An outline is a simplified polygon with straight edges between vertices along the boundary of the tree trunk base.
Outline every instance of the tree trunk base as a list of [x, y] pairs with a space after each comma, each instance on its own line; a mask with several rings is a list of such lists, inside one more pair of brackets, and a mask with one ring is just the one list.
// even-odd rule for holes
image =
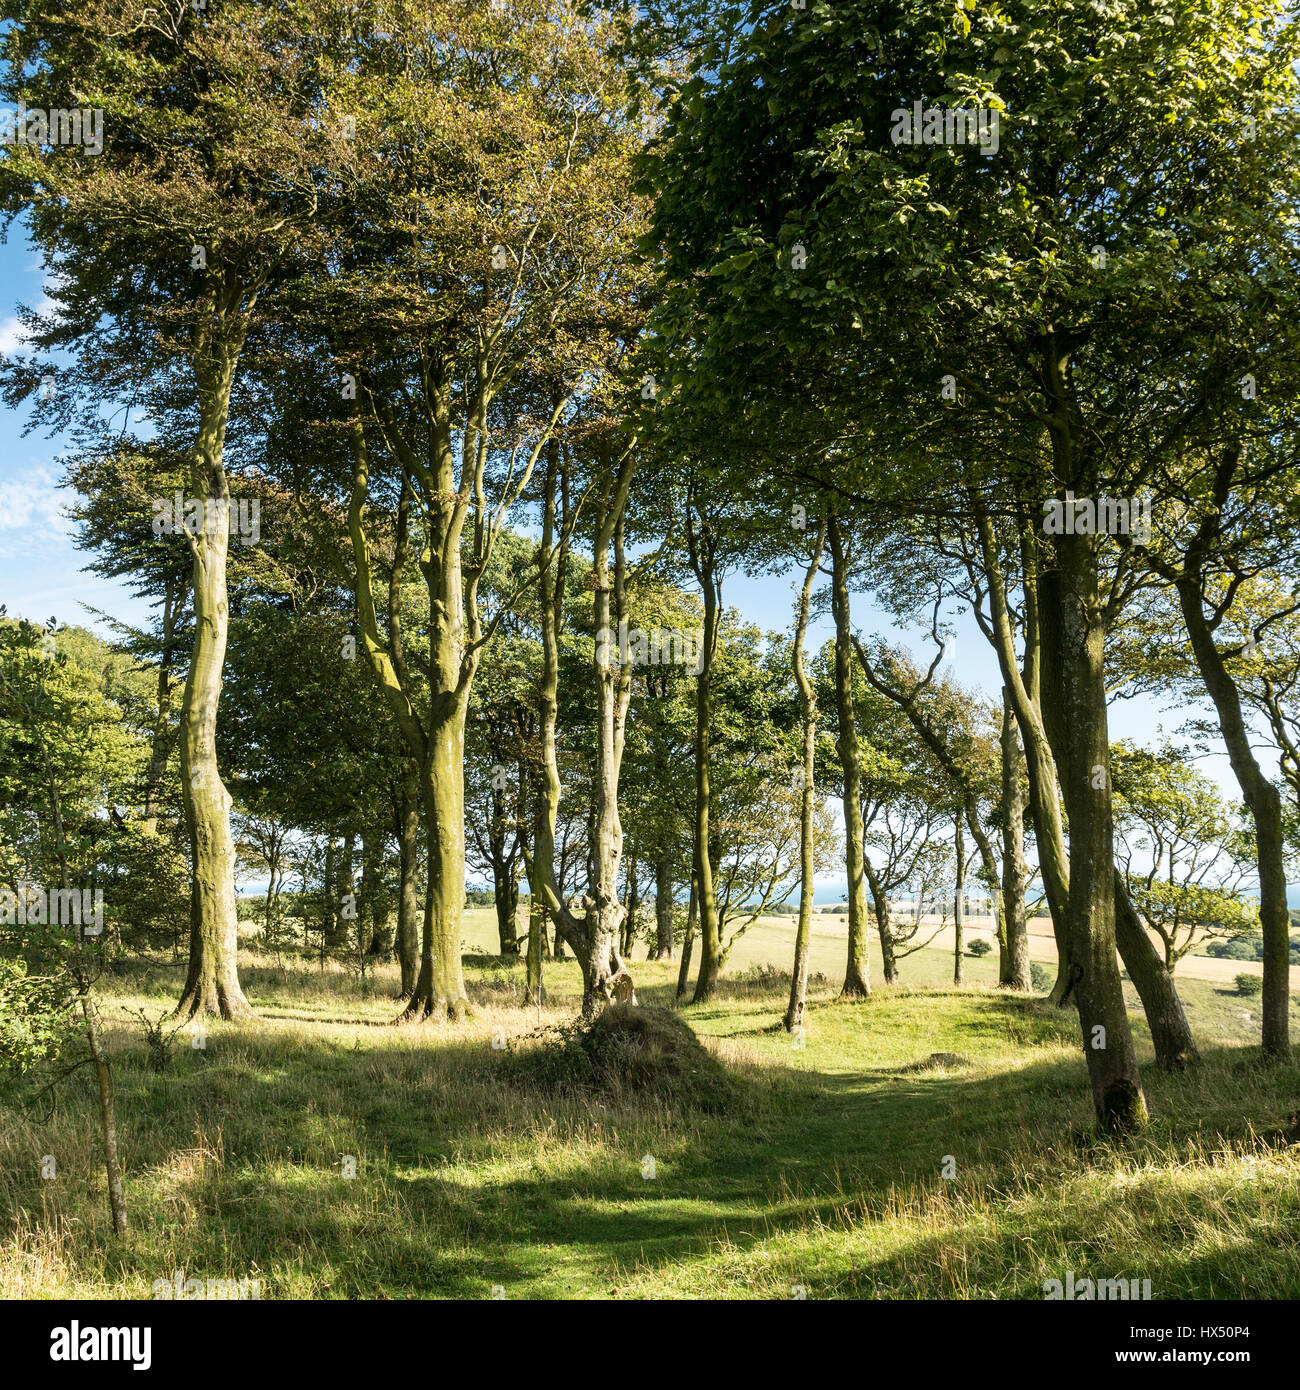
[[1182, 1072], [1198, 1066], [1200, 1061], [1199, 1052], [1194, 1048], [1173, 1055], [1157, 1056], [1157, 1063], [1161, 1070], [1170, 1073]]
[[690, 1001], [691, 1005], [703, 1004], [710, 1001], [716, 992], [717, 978], [708, 979], [702, 972], [697, 978], [696, 986]]
[[1098, 1124], [1102, 1132], [1110, 1134], [1123, 1134], [1137, 1130], [1147, 1123], [1149, 1116], [1142, 1092], [1127, 1081], [1121, 1080], [1113, 1083], [1106, 1090], [1100, 1112]]
[[868, 982], [856, 971], [850, 971], [845, 980], [840, 993], [840, 998], [861, 999], [869, 998], [871, 994], [871, 988]]
[[429, 1021], [459, 1023], [468, 1020], [472, 1015], [468, 1000], [465, 996], [450, 998], [438, 996], [428, 991], [417, 990], [412, 992], [405, 1008], [394, 1022], [400, 1023]]
[[186, 1023], [196, 1018], [218, 1018], [224, 1021], [256, 1020], [258, 1015], [240, 989], [223, 988], [219, 985], [187, 987], [170, 1018]]

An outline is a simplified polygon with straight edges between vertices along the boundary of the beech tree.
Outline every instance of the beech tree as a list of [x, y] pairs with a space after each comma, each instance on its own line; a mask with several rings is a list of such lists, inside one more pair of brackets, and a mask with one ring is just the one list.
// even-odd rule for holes
[[[363, 643], [416, 763], [428, 837], [428, 893], [419, 979], [407, 1015], [461, 1017], [467, 1006], [458, 952], [464, 891], [464, 737], [469, 694], [486, 646], [510, 603], [484, 614], [478, 589], [507, 515], [523, 496], [551, 438], [624, 343], [636, 281], [623, 265], [637, 228], [637, 203], [627, 191], [626, 163], [638, 139], [622, 117], [629, 95], [611, 49], [617, 22], [523, 5], [497, 11], [418, 3], [402, 6], [394, 29], [371, 23], [357, 63], [337, 74], [335, 98], [355, 106], [361, 176], [330, 212], [331, 223], [346, 231], [348, 249], [335, 278], [309, 288], [319, 332], [329, 345], [342, 401], [353, 404], [349, 428], [355, 470], [349, 518]], [[429, 595], [426, 707], [417, 705], [404, 655], [379, 628], [365, 521], [372, 469], [395, 470], [420, 513], [420, 567]]]
[[330, 0], [308, 0], [277, 10], [239, 0], [207, 11], [184, 4], [90, 3], [70, 26], [57, 4], [12, 5], [14, 19], [5, 36], [4, 98], [102, 112], [102, 151], [92, 156], [74, 145], [15, 145], [0, 172], [0, 201], [9, 220], [21, 214], [44, 259], [53, 307], [28, 336], [37, 351], [78, 353], [71, 370], [33, 360], [10, 374], [10, 395], [33, 392], [44, 375], [58, 382], [44, 415], [53, 425], [67, 419], [74, 401], [133, 400], [142, 385], [163, 375], [177, 378], [191, 415], [187, 492], [200, 523], [183, 526], [192, 556], [193, 647], [180, 712], [180, 761], [192, 860], [190, 959], [179, 1014], [249, 1015], [236, 970], [235, 858], [227, 793], [216, 760], [216, 726], [227, 631], [226, 567], [231, 493], [223, 458], [232, 391], [244, 343], [291, 264], [310, 257], [322, 244], [315, 227], [321, 168], [347, 164], [339, 130], [320, 101], [320, 60], [337, 28]]
[[804, 642], [809, 619], [813, 584], [820, 570], [827, 529], [824, 520], [817, 529], [798, 599], [792, 642], [792, 669], [799, 693], [802, 731], [797, 783], [800, 794], [800, 892], [790, 996], [783, 1022], [787, 1032], [794, 1032], [802, 1026], [806, 1008], [809, 946], [813, 900], [815, 888], [816, 834], [815, 820], [817, 707], [816, 690], [806, 671], [804, 653]]
[[[1291, 32], [1268, 5], [1164, 12], [1158, 25], [1132, 7], [1067, 9], [1048, 32], [1020, 11], [962, 15], [955, 32], [925, 5], [905, 16], [859, 11], [851, 19], [819, 4], [757, 24], [719, 66], [701, 65], [672, 109], [653, 225], [676, 301], [687, 301], [703, 348], [681, 367], [723, 385], [763, 372], [787, 400], [819, 357], [831, 384], [822, 479], [859, 497], [867, 458], [872, 494], [897, 506], [965, 479], [959, 504], [992, 547], [988, 521], [1012, 492], [1028, 489], [1029, 519], [1044, 542], [1040, 584], [1044, 710], [1069, 728], [1069, 739], [1022, 727], [1031, 757], [1055, 753], [1069, 828], [1069, 863], [1052, 866], [1069, 963], [1061, 995], [1076, 1003], [1099, 1124], [1110, 1129], [1140, 1125], [1147, 1115], [1115, 965], [1116, 907], [1106, 726], [1105, 643], [1142, 575], [1101, 526], [1047, 524], [1077, 502], [1119, 498], [1135, 507], [1200, 419], [1222, 419], [1255, 344], [1276, 342], [1265, 243], [1289, 224], [1294, 150], [1282, 155], [1281, 122], [1273, 121], [1265, 153], [1243, 152], [1262, 113], [1290, 90]], [[941, 113], [978, 110], [1001, 118], [1001, 142], [980, 152], [938, 139], [898, 137], [915, 100]], [[1150, 119], [1147, 99], [1152, 70], [1168, 81], [1169, 119]], [[946, 441], [941, 452], [922, 447], [931, 434]]]

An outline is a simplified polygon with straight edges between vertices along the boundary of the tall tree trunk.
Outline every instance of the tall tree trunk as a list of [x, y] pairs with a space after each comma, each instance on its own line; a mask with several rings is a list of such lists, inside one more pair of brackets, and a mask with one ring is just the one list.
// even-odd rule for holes
[[697, 929], [698, 909], [698, 899], [695, 885], [692, 881], [685, 932], [682, 946], [676, 995], [678, 1000], [684, 999], [688, 989], [690, 966]]
[[[1025, 601], [1025, 671], [1016, 666], [1001, 571], [987, 514], [977, 507], [976, 514], [990, 587], [990, 610], [1004, 682], [1004, 698], [1011, 703], [1025, 744], [1030, 801], [1041, 871], [1051, 910], [1058, 951], [1058, 977], [1050, 997], [1055, 1004], [1065, 1003], [1069, 993], [1071, 943], [1064, 929], [1069, 896], [1070, 861], [1066, 851], [1058, 795], [1057, 768], [1068, 764], [1072, 736], [1063, 717], [1044, 720], [1042, 707], [1044, 687], [1062, 710], [1066, 704], [1061, 671], [1061, 583], [1049, 577], [1040, 603], [1031, 543], [1026, 539], [1022, 548], [1027, 579]], [[1143, 1001], [1159, 1063], [1171, 1068], [1185, 1064], [1180, 1059], [1195, 1055], [1195, 1047], [1169, 972], [1152, 968], [1153, 948], [1143, 932], [1134, 933], [1121, 911], [1116, 918], [1117, 947]], [[1039, 614], [1045, 603], [1058, 610], [1040, 623]]]
[[[452, 422], [443, 397], [439, 397], [429, 416], [429, 461], [418, 470], [424, 482], [425, 546], [419, 561], [429, 600], [427, 647], [428, 712], [423, 728], [413, 703], [402, 649], [397, 564], [390, 585], [388, 639], [381, 639], [373, 599], [373, 583], [364, 525], [369, 474], [364, 425], [359, 414], [353, 418], [350, 436], [355, 467], [348, 522], [356, 572], [355, 596], [366, 653], [418, 769], [417, 783], [427, 838], [428, 882], [418, 976], [402, 1017], [461, 1019], [469, 1013], [459, 950], [465, 888], [464, 757], [466, 711], [480, 650], [467, 629], [467, 604], [462, 552], [470, 489], [457, 486]], [[460, 441], [463, 470], [479, 445], [486, 401], [480, 396]], [[399, 503], [397, 558], [403, 554], [405, 514]], [[411, 467], [404, 466], [402, 501], [409, 500]], [[477, 611], [471, 601], [468, 614], [477, 626]], [[398, 452], [410, 456], [404, 443]]]
[[120, 1173], [112, 1078], [99, 1024], [96, 1007], [84, 980], [81, 987], [81, 1003], [86, 1025], [87, 1037], [96, 1073], [100, 1101], [102, 1146], [105, 1164], [110, 1210], [115, 1233], [120, 1237], [125, 1236], [128, 1226], [124, 1191]]
[[960, 813], [955, 819], [955, 845], [956, 869], [954, 899], [954, 930], [955, 936], [954, 959], [954, 985], [959, 986], [963, 983], [964, 914], [965, 910], [964, 896], [965, 890], [965, 851], [962, 820]]
[[[616, 987], [631, 981], [618, 948], [624, 910], [617, 893], [623, 838], [618, 808], [618, 788], [631, 686], [631, 671], [611, 659], [618, 637], [609, 624], [621, 622], [626, 611], [623, 518], [635, 465], [634, 446], [628, 447], [604, 483], [593, 541], [593, 605], [597, 637], [593, 672], [597, 695], [598, 749], [589, 861], [591, 871], [581, 919], [560, 899], [554, 868], [555, 831], [560, 792], [555, 736], [558, 704], [558, 633], [562, 613], [565, 540], [555, 545], [557, 483], [563, 487], [557, 446], [549, 448], [544, 490], [542, 536], [538, 551], [539, 599], [542, 632], [543, 666], [539, 692], [539, 718], [543, 772], [532, 854], [533, 891], [539, 894], [558, 931], [573, 949], [583, 972], [583, 1016], [591, 1017], [612, 998]], [[616, 553], [611, 583], [608, 553], [611, 540]]]
[[329, 889], [333, 907], [332, 928], [325, 936], [325, 947], [330, 950], [344, 949], [348, 946], [350, 933], [357, 909], [354, 891], [354, 857], [356, 837], [354, 832], [349, 831], [344, 837], [334, 860], [335, 878]]
[[674, 948], [672, 866], [672, 858], [670, 849], [662, 849], [656, 861], [655, 869], [656, 899], [656, 938], [652, 958], [659, 961], [670, 961], [673, 957]]
[[1000, 745], [1001, 749], [1002, 932], [1004, 951], [1000, 961], [999, 983], [1008, 988], [1025, 991], [1033, 989], [1026, 912], [1026, 890], [1027, 874], [1024, 841], [1025, 800], [1020, 780], [1020, 754], [1015, 716], [1008, 693], [1004, 686]]
[[623, 926], [623, 933], [621, 950], [625, 958], [630, 957], [634, 946], [639, 904], [639, 874], [635, 849], [628, 851], [626, 876], [627, 888], [627, 914]]
[[526, 1005], [539, 1006], [545, 999], [543, 979], [543, 962], [545, 942], [546, 918], [540, 895], [534, 891], [530, 891], [529, 908], [529, 924], [527, 946], [525, 1000]]
[[596, 775], [595, 836], [592, 857], [595, 873], [586, 897], [586, 950], [583, 959], [584, 988], [582, 1011], [589, 1018], [611, 1000], [615, 977], [627, 974], [619, 948], [626, 910], [619, 899], [618, 883], [624, 838], [618, 806], [618, 789], [631, 685], [631, 669], [619, 657], [617, 638], [621, 635], [626, 609], [624, 590], [625, 565], [621, 512], [613, 523], [616, 560], [612, 577], [608, 566], [606, 524], [597, 527], [593, 573], [593, 598], [596, 632], [615, 635], [615, 643], [597, 641], [595, 663], [598, 704], [598, 753]]
[[229, 621], [226, 568], [229, 539], [229, 487], [223, 464], [224, 438], [237, 349], [222, 349], [219, 344], [201, 341], [198, 365], [200, 422], [191, 468], [191, 495], [203, 501], [205, 524], [192, 539], [195, 640], [180, 715], [180, 770], [192, 865], [189, 961], [186, 982], [174, 1015], [186, 1019], [205, 1014], [230, 1019], [252, 1016], [253, 1011], [243, 993], [237, 974], [238, 925], [235, 889], [235, 853], [230, 822], [231, 798], [219, 774], [216, 752], [216, 728]]
[[[852, 639], [848, 576], [847, 544], [837, 517], [832, 514], [828, 521], [828, 536], [832, 561], [832, 607], [835, 626], [835, 688], [837, 712], [837, 749], [842, 771], [848, 915], [847, 969], [840, 995], [848, 997], [867, 997], [870, 993], [870, 969], [867, 948], [867, 895], [864, 871], [864, 827], [861, 803], [861, 765], [853, 698]], [[893, 984], [897, 977], [891, 946], [884, 956], [885, 983]]]
[[382, 835], [376, 828], [362, 833], [362, 869], [359, 910], [359, 921], [368, 922], [368, 931], [360, 933], [366, 955], [383, 957], [391, 950], [392, 936], [384, 909], [381, 865]]
[[[1196, 1058], [1196, 1049], [1174, 983], [1132, 910], [1126, 891], [1114, 899], [1116, 947], [1141, 998], [1159, 1064], [1167, 1070], [1179, 1069]], [[1056, 769], [1069, 765], [1074, 735], [1067, 713], [1068, 705], [1065, 684], [1065, 616], [1068, 598], [1061, 576], [1053, 570], [1042, 575], [1039, 599], [1041, 683], [1039, 705], [1052, 756], [1052, 768], [1043, 774], [1055, 785]], [[1092, 790], [1092, 796], [1111, 797], [1108, 762], [1099, 779], [1105, 783], [1104, 789]], [[1115, 885], [1123, 885], [1111, 859], [1109, 876]]]
[[470, 1012], [462, 972], [460, 941], [465, 895], [464, 765], [465, 706], [461, 700], [444, 693], [433, 698], [426, 761], [420, 773], [420, 792], [426, 824], [428, 883], [422, 934], [419, 976], [403, 1015], [407, 1017], [462, 1019]]
[[1237, 688], [1214, 641], [1214, 632], [1203, 611], [1203, 583], [1198, 561], [1191, 560], [1174, 583], [1184, 621], [1199, 673], [1213, 702], [1231, 767], [1254, 825], [1260, 900], [1259, 911], [1263, 939], [1262, 1052], [1270, 1060], [1285, 1061], [1290, 1058], [1289, 1023], [1289, 914], [1286, 898], [1285, 839], [1281, 799], [1277, 787], [1265, 776], [1253, 752]]
[[1145, 1123], [1147, 1114], [1116, 958], [1115, 879], [1104, 658], [1104, 607], [1100, 591], [1097, 548], [1091, 536], [1063, 536], [1055, 538], [1059, 565], [1060, 666], [1068, 740], [1064, 787], [1070, 828], [1069, 922], [1071, 955], [1071, 988], [1077, 1006], [1098, 1123], [1103, 1130], [1125, 1131]]
[[148, 836], [156, 833], [162, 787], [173, 739], [170, 724], [174, 690], [175, 636], [188, 587], [188, 581], [179, 576], [173, 580], [168, 579], [163, 598], [162, 648], [156, 682], [156, 709], [151, 741], [150, 760], [143, 796], [142, 829]]
[[507, 820], [504, 789], [493, 787], [491, 794], [491, 822], [489, 830], [489, 845], [493, 876], [494, 904], [498, 930], [499, 955], [506, 956], [519, 954], [518, 930], [515, 919], [517, 908], [517, 875], [512, 886], [512, 865], [506, 852]]
[[[892, 931], [888, 893], [876, 872], [869, 856], [864, 854], [863, 861], [864, 872], [869, 886], [882, 953], [883, 970], [887, 980], [896, 981], [898, 976]], [[920, 914], [918, 901], [916, 919], [919, 924]]]
[[414, 989], [418, 973], [420, 941], [418, 890], [418, 865], [420, 804], [417, 768], [408, 759], [403, 772], [400, 795], [399, 857], [399, 901], [396, 945], [400, 971], [401, 998], [409, 998]]
[[1058, 974], [1049, 998], [1059, 1007], [1065, 1000], [1069, 991], [1071, 942], [1066, 913], [1069, 891], [1069, 868], [1059, 799], [1056, 766], [1041, 710], [1040, 643], [1036, 582], [1026, 559], [1024, 611], [1024, 671], [1018, 666], [1003, 571], [992, 524], [982, 503], [973, 502], [988, 590], [990, 628], [1006, 691], [1010, 694], [1025, 753], [1030, 805], [1041, 876], [1049, 905], [1058, 957]]
[[820, 567], [826, 529], [824, 523], [817, 535], [799, 598], [792, 647], [792, 670], [800, 696], [803, 731], [800, 789], [800, 898], [792, 972], [791, 990], [784, 1022], [786, 1030], [792, 1033], [802, 1026], [806, 1014], [808, 966], [812, 908], [815, 885], [815, 752], [817, 721], [816, 692], [806, 673], [803, 649], [809, 616], [812, 587]]
[[692, 561], [703, 592], [704, 614], [702, 657], [697, 677], [694, 743], [695, 771], [695, 803], [693, 829], [693, 880], [695, 885], [701, 945], [700, 963], [692, 1003], [701, 1003], [712, 997], [719, 976], [721, 951], [720, 923], [711, 850], [711, 813], [712, 797], [710, 775], [711, 709], [711, 676], [721, 618], [721, 581], [713, 550], [714, 539], [705, 524], [691, 534]]
[[383, 899], [377, 899], [371, 913], [372, 929], [367, 954], [383, 961], [392, 958], [396, 939], [397, 919]]
[[1133, 905], [1120, 870], [1115, 868], [1116, 931], [1121, 958], [1138, 993], [1151, 1031], [1157, 1064], [1167, 1071], [1182, 1070], [1199, 1062], [1198, 1050], [1170, 972], [1145, 930]]
[[323, 859], [322, 882], [322, 936], [321, 943], [323, 952], [327, 943], [336, 937], [336, 921], [338, 906], [336, 898], [336, 836], [331, 828], [327, 833]]

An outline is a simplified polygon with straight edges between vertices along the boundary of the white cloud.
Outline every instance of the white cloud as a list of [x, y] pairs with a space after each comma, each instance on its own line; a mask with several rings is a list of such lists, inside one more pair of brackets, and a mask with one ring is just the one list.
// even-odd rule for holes
[[0, 556], [13, 556], [28, 548], [27, 542], [36, 542], [40, 549], [45, 550], [52, 540], [65, 542], [70, 524], [62, 512], [68, 498], [58, 487], [59, 471], [52, 463], [34, 464], [8, 478], [0, 477]]
[[[8, 355], [27, 348], [24, 325], [17, 315], [11, 315], [0, 321], [0, 354]], [[48, 294], [43, 291], [39, 300], [34, 307], [39, 314], [47, 314], [55, 307]]]
[[24, 346], [23, 326], [17, 316], [9, 316], [0, 322], [0, 353], [7, 355], [13, 354]]

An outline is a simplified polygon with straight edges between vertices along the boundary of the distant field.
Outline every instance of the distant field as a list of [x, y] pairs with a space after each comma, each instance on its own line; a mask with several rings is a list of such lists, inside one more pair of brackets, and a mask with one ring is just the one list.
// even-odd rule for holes
[[[769, 960], [789, 968], [795, 918], [773, 917], [760, 919], [738, 942], [734, 959], [748, 964]], [[1240, 974], [1262, 975], [1262, 964], [1192, 954], [1183, 958], [1177, 965], [1174, 978], [1229, 982]], [[847, 934], [847, 919], [841, 914], [818, 913], [812, 918], [814, 959], [824, 959], [842, 972]], [[1029, 921], [1030, 958], [1056, 964], [1056, 951], [1050, 918], [1034, 918]], [[954, 939], [952, 925], [941, 929], [938, 917], [924, 917], [917, 941], [926, 941], [935, 936], [933, 949], [951, 959]], [[994, 924], [989, 917], [968, 917], [965, 926], [966, 940], [980, 935], [996, 945]], [[985, 957], [985, 974], [973, 973], [971, 979], [989, 978], [996, 983], [996, 964], [988, 965], [995, 957]], [[1292, 990], [1300, 989], [1300, 967], [1292, 967], [1290, 977]], [[963, 969], [970, 973], [978, 963], [970, 958]], [[878, 947], [872, 960], [879, 960]], [[814, 970], [826, 968], [813, 964]]]

